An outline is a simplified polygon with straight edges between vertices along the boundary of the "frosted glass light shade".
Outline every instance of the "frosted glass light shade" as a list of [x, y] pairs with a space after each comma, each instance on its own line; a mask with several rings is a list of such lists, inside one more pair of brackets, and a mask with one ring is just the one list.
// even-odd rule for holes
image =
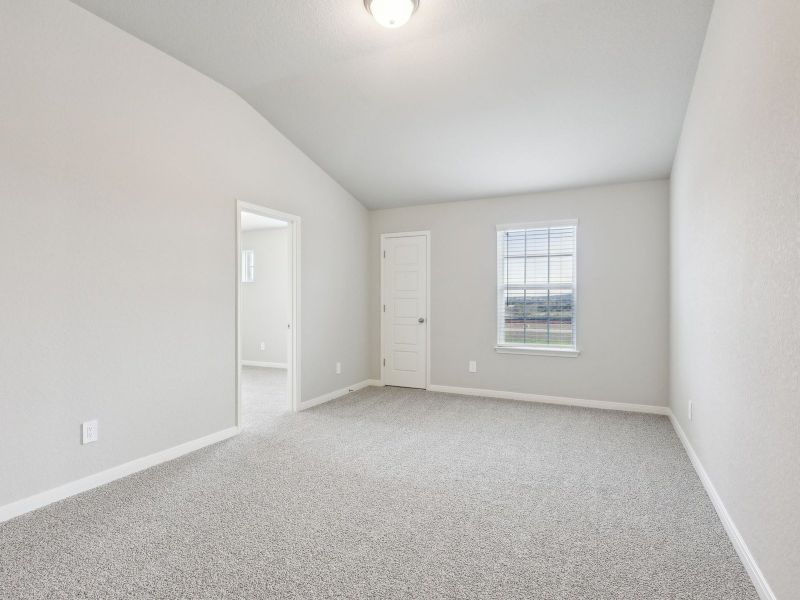
[[413, 0], [365, 0], [365, 6], [379, 24], [388, 28], [397, 28], [406, 24], [410, 19], [417, 7], [417, 1]]

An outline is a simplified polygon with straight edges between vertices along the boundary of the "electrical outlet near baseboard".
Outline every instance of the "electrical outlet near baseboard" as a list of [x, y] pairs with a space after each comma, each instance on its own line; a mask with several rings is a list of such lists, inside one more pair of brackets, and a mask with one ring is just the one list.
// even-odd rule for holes
[[335, 370], [336, 374], [341, 374], [341, 364], [340, 362], [336, 362]]
[[473, 360], [469, 361], [468, 369], [470, 373], [477, 373], [477, 361]]
[[81, 443], [85, 445], [91, 443], [98, 441], [98, 421], [95, 419], [82, 423], [81, 430]]
[[265, 342], [261, 342], [260, 345], [260, 350], [263, 351], [266, 349], [266, 344]]
[[691, 421], [693, 417], [693, 402], [689, 401], [688, 404], [688, 419]]

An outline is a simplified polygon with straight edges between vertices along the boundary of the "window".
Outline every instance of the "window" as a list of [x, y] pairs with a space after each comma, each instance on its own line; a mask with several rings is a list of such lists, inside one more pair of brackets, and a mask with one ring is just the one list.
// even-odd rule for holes
[[576, 253], [577, 221], [561, 221], [550, 223], [498, 226], [497, 238], [498, 246], [498, 335], [496, 348], [497, 352], [577, 356], [576, 337]]
[[242, 270], [241, 275], [241, 283], [247, 283], [254, 282], [254, 250], [242, 250], [241, 266]]

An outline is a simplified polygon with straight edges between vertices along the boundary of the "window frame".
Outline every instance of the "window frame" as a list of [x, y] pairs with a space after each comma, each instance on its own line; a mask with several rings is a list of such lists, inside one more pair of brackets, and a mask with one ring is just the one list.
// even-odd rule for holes
[[[574, 358], [580, 355], [578, 343], [578, 251], [579, 223], [577, 219], [560, 220], [504, 224], [496, 224], [496, 295], [496, 334], [495, 351], [500, 354], [508, 354], [567, 357]], [[573, 279], [572, 283], [573, 297], [573, 344], [569, 346], [554, 346], [538, 344], [516, 344], [503, 342], [505, 305], [504, 300], [504, 293], [508, 284], [506, 283], [503, 268], [504, 253], [501, 239], [501, 235], [508, 231], [559, 228], [564, 227], [575, 227], [575, 243], [573, 255]], [[548, 252], [548, 262], [550, 256]]]
[[241, 283], [255, 283], [255, 271], [254, 267], [255, 259], [255, 251], [251, 249], [242, 249], [241, 254], [241, 268], [240, 279]]

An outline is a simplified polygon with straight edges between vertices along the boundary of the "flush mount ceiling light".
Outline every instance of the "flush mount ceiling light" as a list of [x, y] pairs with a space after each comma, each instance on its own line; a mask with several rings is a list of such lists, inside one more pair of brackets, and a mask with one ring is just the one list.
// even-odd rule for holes
[[363, 0], [367, 10], [380, 25], [389, 28], [397, 28], [406, 24], [417, 9], [419, 4], [419, 0]]

